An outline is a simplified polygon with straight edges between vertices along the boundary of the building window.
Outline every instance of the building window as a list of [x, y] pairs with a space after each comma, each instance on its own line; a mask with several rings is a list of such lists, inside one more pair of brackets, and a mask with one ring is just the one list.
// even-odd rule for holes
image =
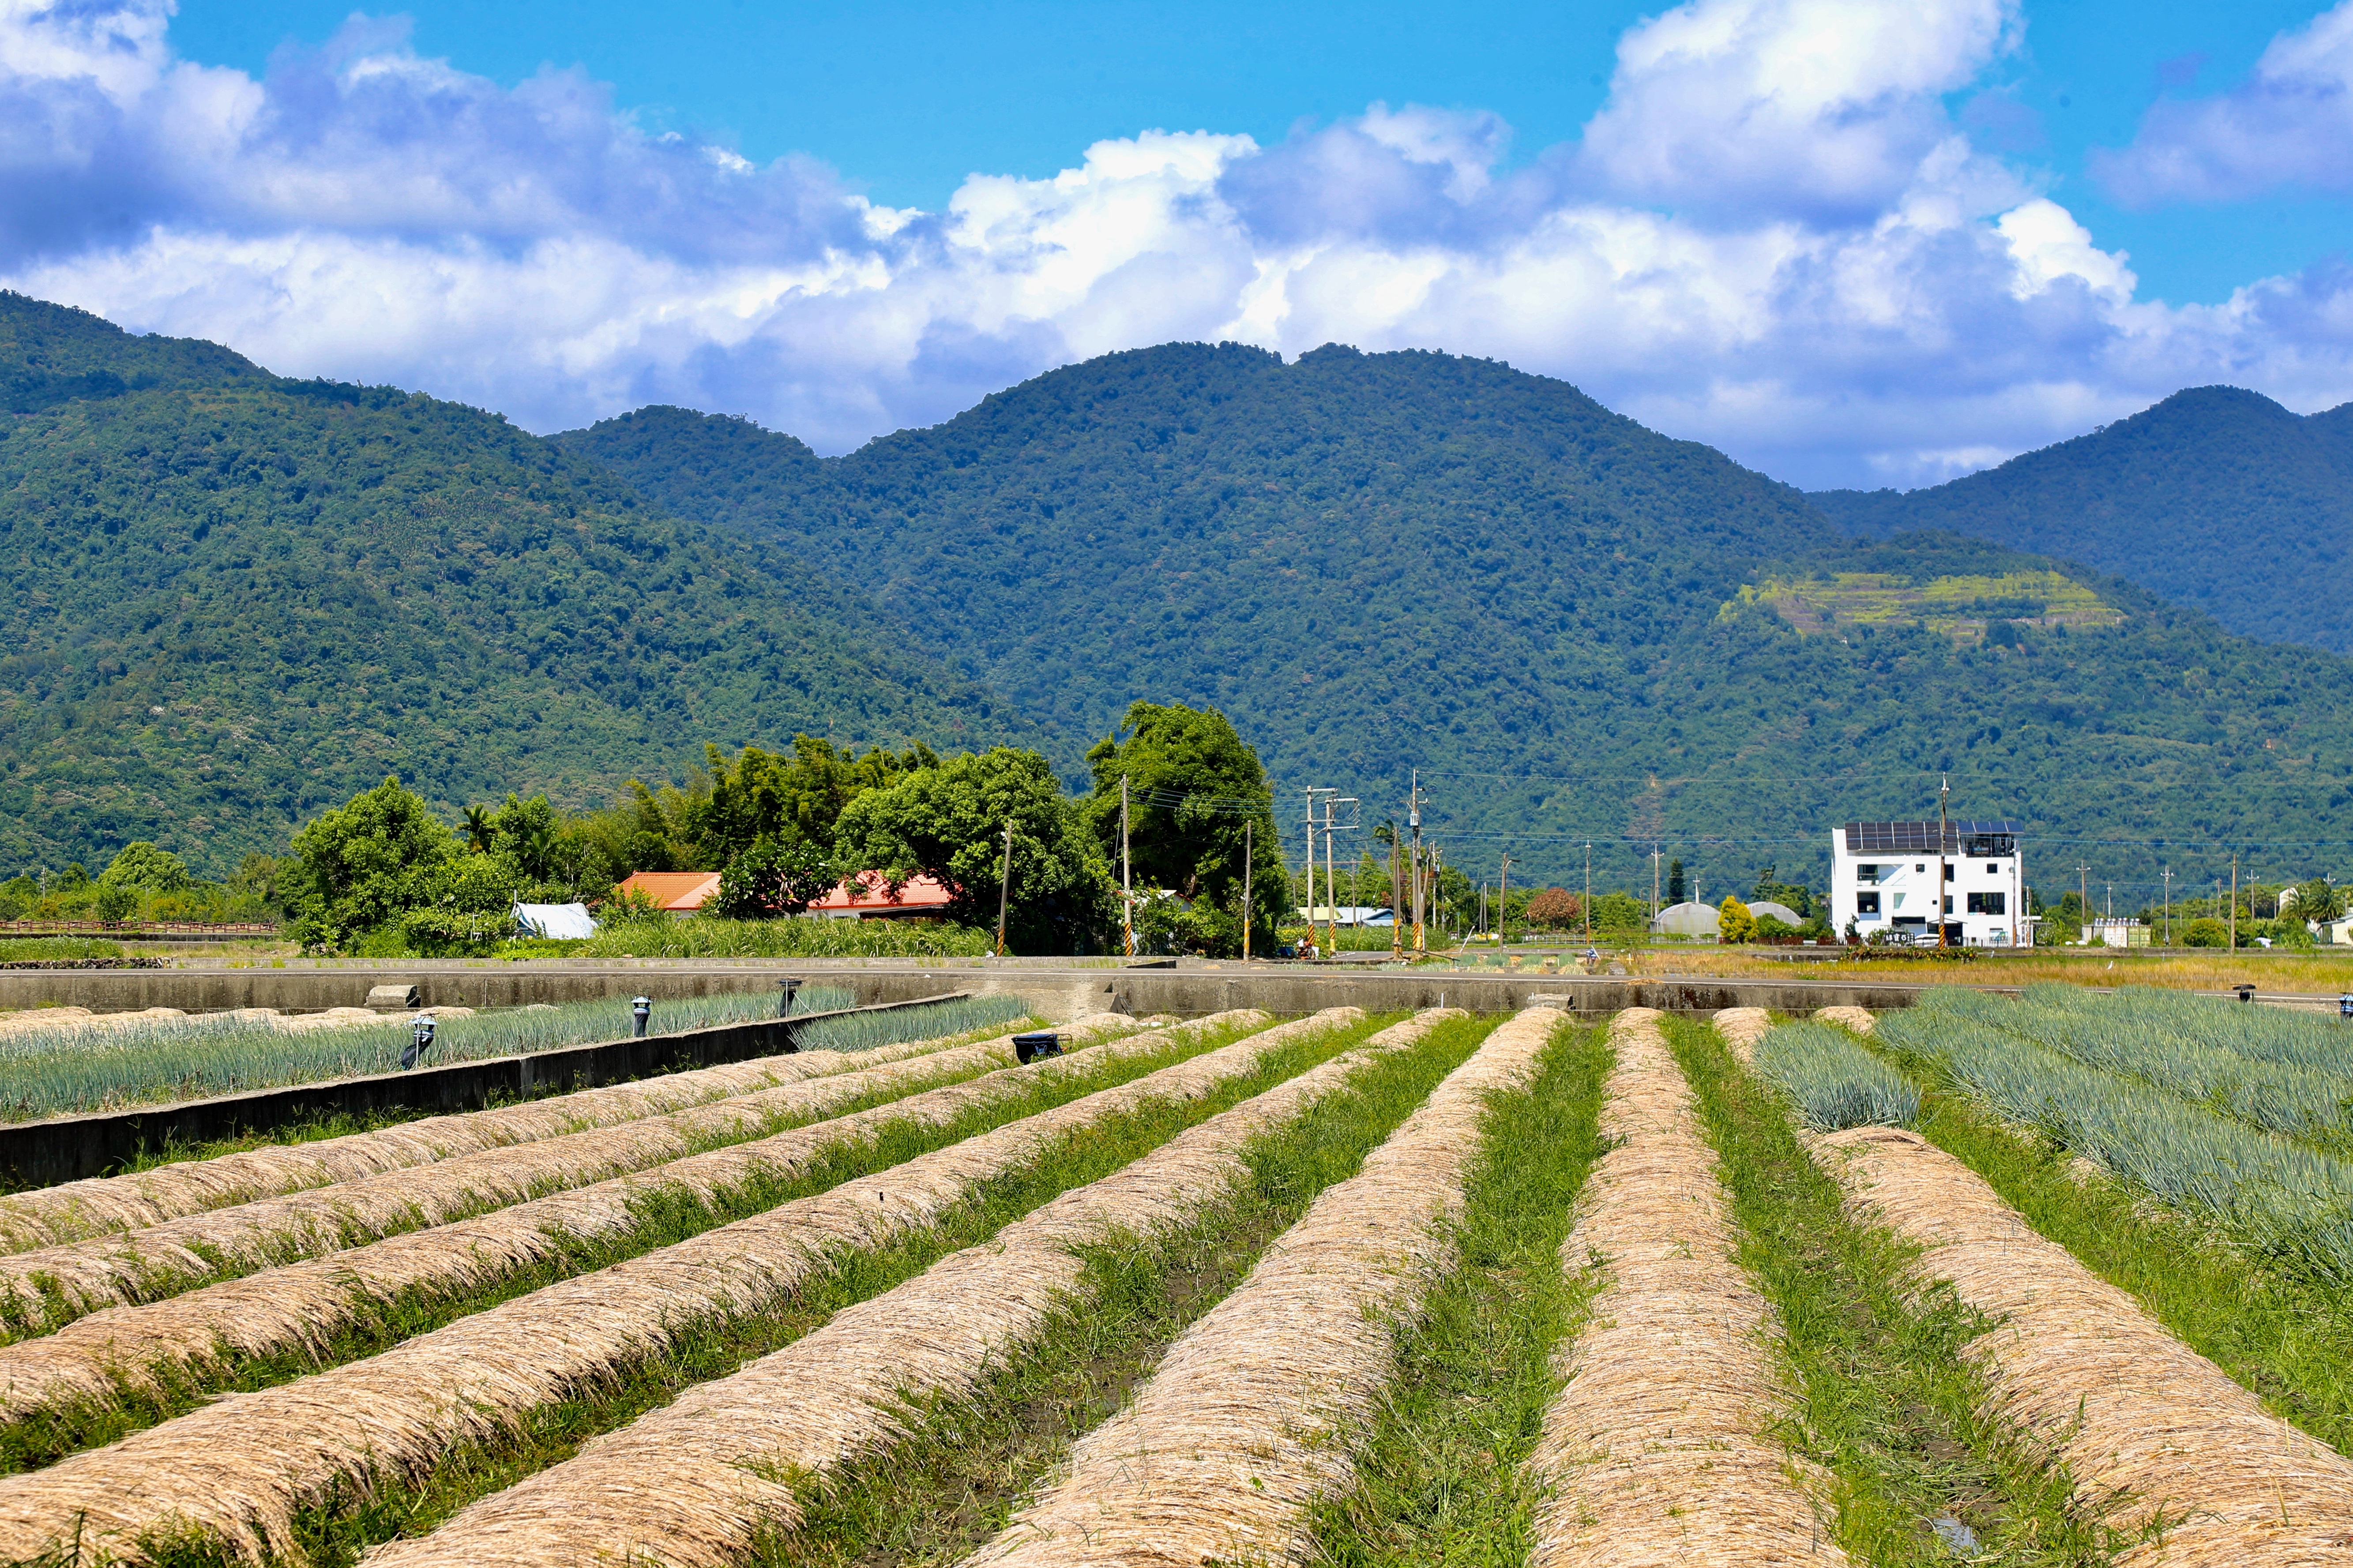
[[1957, 879], [1957, 868], [1948, 862], [1942, 865], [1944, 881], [1950, 882]]
[[2006, 915], [2006, 893], [2002, 891], [1970, 892], [1968, 896], [1968, 912], [1974, 914]]
[[1858, 892], [1856, 899], [1856, 912], [1858, 916], [1867, 915], [1875, 916], [1881, 912], [1880, 895], [1877, 891]]
[[1874, 863], [1866, 863], [1856, 866], [1856, 876], [1858, 883], [1863, 885], [1875, 885], [1880, 881], [1882, 867]]
[[1942, 899], [1942, 913], [1948, 915], [1954, 911], [1954, 900], [1949, 894]]
[[1926, 868], [1924, 863], [1919, 863], [1915, 866], [1915, 874], [1925, 872]]

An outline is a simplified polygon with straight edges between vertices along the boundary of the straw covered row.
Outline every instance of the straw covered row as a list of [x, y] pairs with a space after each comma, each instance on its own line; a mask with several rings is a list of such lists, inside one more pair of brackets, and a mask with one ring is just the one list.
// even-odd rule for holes
[[617, 1236], [638, 1222], [640, 1200], [661, 1191], [712, 1201], [756, 1179], [791, 1178], [828, 1153], [871, 1140], [887, 1124], [943, 1125], [976, 1107], [1020, 1094], [1029, 1082], [1091, 1070], [1095, 1061], [1165, 1050], [1168, 1042], [1239, 1022], [1265, 1022], [1263, 1014], [1225, 1014], [1145, 1037], [910, 1095], [903, 1100], [436, 1227], [397, 1235], [351, 1250], [266, 1269], [158, 1301], [94, 1312], [42, 1337], [0, 1348], [0, 1419], [16, 1420], [68, 1404], [111, 1402], [121, 1384], [141, 1386], [164, 1368], [185, 1372], [229, 1352], [259, 1355], [323, 1347], [335, 1332], [375, 1313], [385, 1300], [409, 1289], [441, 1295], [484, 1288], [557, 1255], [569, 1245]]
[[142, 1226], [216, 1208], [663, 1113], [744, 1093], [938, 1051], [944, 1042], [926, 1039], [853, 1053], [828, 1050], [767, 1057], [597, 1088], [511, 1106], [427, 1118], [386, 1128], [300, 1144], [274, 1145], [117, 1176], [90, 1178], [0, 1198], [0, 1254]]
[[1790, 1480], [1791, 1457], [1759, 1435], [1788, 1408], [1788, 1393], [1771, 1359], [1772, 1310], [1734, 1262], [1735, 1223], [1693, 1111], [1691, 1092], [1660, 1030], [1658, 1011], [1633, 1008], [1612, 1024], [1617, 1060], [1605, 1083], [1600, 1131], [1615, 1145], [1589, 1175], [1562, 1265], [1579, 1271], [1597, 1260], [1607, 1274], [1586, 1326], [1566, 1356], [1566, 1384], [1548, 1407], [1533, 1469], [1554, 1491], [1540, 1512], [1532, 1568], [1723, 1568], [1846, 1563], [1844, 1553], [1827, 1539], [1811, 1500]]
[[1532, 1008], [1509, 1020], [1366, 1161], [1360, 1173], [1326, 1190], [1300, 1221], [1275, 1241], [1245, 1282], [1185, 1333], [1128, 1407], [1075, 1445], [1067, 1474], [966, 1562], [970, 1568], [1144, 1568], [1147, 1564], [1300, 1560], [1307, 1509], [1352, 1484], [1355, 1452], [1394, 1370], [1396, 1325], [1416, 1315], [1436, 1274], [1457, 1255], [1446, 1222], [1459, 1215], [1491, 1093], [1527, 1084], [1562, 1012]]
[[369, 1557], [369, 1568], [417, 1568], [428, 1563], [488, 1568], [563, 1568], [608, 1553], [638, 1562], [714, 1567], [741, 1559], [764, 1530], [790, 1529], [799, 1519], [794, 1490], [775, 1475], [821, 1476], [859, 1457], [881, 1452], [904, 1434], [909, 1400], [971, 1395], [989, 1368], [1040, 1341], [1058, 1310], [1083, 1310], [1086, 1271], [1076, 1248], [1132, 1237], [1147, 1243], [1191, 1222], [1249, 1177], [1243, 1152], [1250, 1139], [1293, 1120], [1337, 1089], [1373, 1056], [1413, 1045], [1441, 1019], [1464, 1014], [1433, 1010], [1381, 1032], [1361, 1047], [1212, 1118], [1110, 1176], [1060, 1195], [987, 1242], [944, 1258], [917, 1279], [839, 1314], [821, 1330], [586, 1447], [579, 1456], [469, 1508], [426, 1538], [392, 1544]]
[[[679, 1160], [702, 1146], [752, 1138], [774, 1130], [780, 1121], [818, 1116], [868, 1095], [907, 1089], [926, 1081], [1011, 1062], [1014, 1054], [1009, 1035], [992, 1041], [787, 1084], [658, 1116], [465, 1154], [421, 1167], [398, 1170], [182, 1216], [148, 1226], [0, 1258], [0, 1292], [46, 1301], [52, 1315], [151, 1299], [211, 1277], [356, 1247], [390, 1234], [435, 1225]], [[1082, 1019], [1070, 1029], [1083, 1039], [1130, 1026], [1133, 1020], [1108, 1013]]]
[[1919, 1279], [1950, 1280], [1963, 1301], [1999, 1322], [1965, 1352], [1986, 1374], [1995, 1414], [2050, 1443], [2089, 1504], [2115, 1503], [2108, 1521], [2136, 1529], [2158, 1513], [2180, 1522], [2159, 1542], [2120, 1555], [2119, 1568], [2269, 1568], [2353, 1563], [2353, 1464], [2332, 1447], [2265, 1412], [2255, 1396], [2150, 1318], [2132, 1297], [2094, 1276], [2063, 1247], [2039, 1235], [1974, 1172], [1915, 1132], [1896, 1128], [1856, 1128], [1813, 1142], [1815, 1159], [1843, 1185], [1856, 1212], [1920, 1246]]
[[1868, 1035], [1873, 1032], [1876, 1025], [1875, 1016], [1869, 1010], [1860, 1006], [1840, 1005], [1818, 1009], [1810, 1016], [1814, 1020], [1845, 1028], [1856, 1034]]
[[164, 1530], [215, 1535], [248, 1558], [300, 1556], [292, 1519], [301, 1506], [383, 1476], [419, 1476], [455, 1447], [501, 1439], [532, 1410], [573, 1394], [669, 1345], [697, 1323], [775, 1310], [845, 1253], [866, 1250], [929, 1226], [979, 1184], [1018, 1168], [1067, 1135], [1154, 1100], [1194, 1100], [1254, 1068], [1287, 1041], [1361, 1019], [1361, 1010], [1340, 1007], [1250, 1037], [662, 1249], [517, 1298], [371, 1357], [277, 1387], [237, 1394], [37, 1473], [0, 1479], [0, 1563], [50, 1552], [59, 1563], [105, 1563], [139, 1555], [138, 1540]]
[[1733, 1056], [1744, 1065], [1753, 1064], [1756, 1046], [1773, 1026], [1768, 1010], [1759, 1007], [1742, 1006], [1720, 1010], [1712, 1016], [1713, 1026]]

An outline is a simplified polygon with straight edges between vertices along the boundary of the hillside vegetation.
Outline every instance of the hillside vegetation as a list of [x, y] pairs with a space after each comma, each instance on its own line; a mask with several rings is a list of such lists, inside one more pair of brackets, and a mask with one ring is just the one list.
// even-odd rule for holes
[[682, 777], [708, 742], [787, 741], [797, 729], [853, 741], [982, 744], [1022, 731], [985, 697], [882, 629], [869, 606], [787, 560], [646, 504], [624, 483], [487, 413], [394, 390], [280, 380], [211, 345], [132, 337], [79, 311], [0, 296], [0, 381], [17, 401], [0, 443], [0, 864], [102, 863], [127, 840], [157, 839], [216, 875], [248, 849], [280, 847], [294, 824], [396, 772], [443, 805], [519, 789], [574, 805], [603, 801], [629, 776]]
[[2325, 585], [2342, 584], [2353, 542], [2353, 405], [2303, 417], [2251, 391], [2211, 385], [2180, 392], [2139, 415], [1946, 485], [1907, 493], [1837, 491], [1810, 497], [1842, 531], [1883, 535], [1905, 530], [1942, 530], [2070, 560], [2134, 581], [2168, 600], [2201, 610], [2241, 636], [2353, 653], [2353, 602]]
[[[1038, 377], [934, 429], [902, 432], [836, 460], [742, 421], [654, 407], [554, 439], [610, 467], [659, 503], [812, 562], [864, 590], [932, 650], [1039, 719], [1067, 774], [1136, 693], [1222, 709], [1265, 755], [1295, 856], [1300, 785], [1332, 783], [1365, 797], [1367, 822], [1401, 815], [1409, 769], [1419, 765], [1458, 862], [1491, 867], [1508, 845], [1520, 879], [1581, 875], [1584, 839], [1597, 840], [1597, 877], [1648, 884], [1648, 854], [1620, 838], [1715, 841], [1694, 860], [1718, 889], [1767, 860], [1803, 872], [1840, 820], [1934, 813], [1938, 775], [1950, 773], [1960, 814], [2020, 816], [2049, 838], [2349, 838], [2348, 665], [2322, 652], [2252, 644], [2128, 583], [1941, 532], [1862, 544], [1842, 537], [1800, 493], [1610, 413], [1567, 384], [1448, 355], [1320, 350], [1292, 363], [1249, 348], [1178, 345], [1110, 356]], [[2109, 875], [2155, 875], [2149, 854], [2067, 847]]]

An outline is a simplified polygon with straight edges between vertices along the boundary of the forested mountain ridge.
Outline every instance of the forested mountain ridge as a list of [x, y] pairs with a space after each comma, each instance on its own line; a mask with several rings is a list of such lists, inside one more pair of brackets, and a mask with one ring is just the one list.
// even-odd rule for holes
[[277, 848], [305, 817], [396, 772], [441, 805], [542, 789], [572, 805], [600, 804], [628, 777], [680, 778], [706, 742], [787, 742], [797, 729], [856, 742], [979, 744], [1029, 733], [1020, 719], [887, 632], [863, 600], [724, 531], [663, 514], [610, 475], [484, 412], [395, 390], [282, 381], [211, 346], [131, 337], [81, 314], [9, 296], [0, 300], [0, 380], [50, 374], [81, 389], [0, 425], [0, 864], [100, 863], [130, 838], [160, 840], [216, 875], [248, 848]]
[[[677, 511], [733, 528], [860, 585], [930, 649], [1045, 721], [1065, 774], [1134, 694], [1224, 709], [1286, 789], [1327, 782], [1365, 796], [1368, 822], [1400, 814], [1409, 768], [1435, 787], [1430, 816], [1466, 858], [1491, 867], [1508, 844], [1525, 875], [1563, 876], [1596, 838], [1598, 876], [1648, 883], [1641, 840], [1716, 840], [1723, 862], [1810, 864], [1835, 821], [1933, 811], [1937, 776], [1951, 773], [1963, 815], [2018, 816], [2067, 837], [2353, 837], [2353, 668], [2329, 654], [2251, 644], [2124, 581], [1944, 533], [1869, 544], [1843, 537], [1806, 498], [1704, 447], [1651, 433], [1560, 383], [1449, 355], [1321, 350], [1289, 364], [1253, 349], [1169, 344], [1041, 375], [932, 429], [902, 432], [833, 460], [745, 423], [655, 408], [555, 438]], [[1933, 616], [1886, 614], [1807, 630], [1765, 601], [1776, 582], [1849, 574], [1886, 579], [1824, 600], [1960, 598]], [[2056, 570], [2075, 593], [2018, 596]]]
[[2187, 389], [2127, 419], [1938, 487], [1906, 492], [1823, 491], [1809, 498], [1844, 531], [1884, 536], [1904, 530], [1939, 529], [2065, 559], [2133, 581], [2175, 603], [2200, 608], [2242, 636], [2353, 652], [2353, 403], [2303, 417], [2255, 393], [2224, 385]]

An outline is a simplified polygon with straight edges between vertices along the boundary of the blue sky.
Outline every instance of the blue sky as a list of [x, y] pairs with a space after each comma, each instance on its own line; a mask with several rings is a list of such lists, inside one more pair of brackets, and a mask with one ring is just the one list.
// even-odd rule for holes
[[214, 337], [283, 372], [415, 385], [553, 430], [658, 400], [748, 415], [836, 452], [1075, 358], [1176, 338], [1237, 338], [1293, 354], [1327, 341], [1479, 353], [1575, 382], [1620, 411], [1803, 485], [1931, 483], [2136, 410], [2181, 386], [2227, 380], [2309, 411], [2353, 398], [2353, 5], [1952, 0], [1690, 0], [1679, 6], [850, 5], [426, 4], [378, 16], [302, 0], [0, 0], [0, 282], [145, 329]]
[[[806, 153], [884, 204], [939, 207], [971, 173], [1050, 176], [1092, 142], [1152, 129], [1241, 132], [1271, 145], [1301, 121], [1340, 121], [1377, 100], [1495, 112], [1513, 127], [1513, 159], [1572, 141], [1604, 100], [1620, 35], [1661, 6], [1630, 5], [1014, 5], [684, 4], [672, 5], [434, 0], [405, 6], [417, 48], [511, 86], [549, 66], [581, 66], [651, 126], [714, 135], [757, 163]], [[2211, 203], [2117, 204], [2084, 170], [2093, 148], [2126, 146], [2150, 104], [2242, 79], [2274, 35], [2320, 14], [2312, 1], [2077, 0], [2030, 8], [2022, 49], [1950, 100], [1964, 124], [2053, 175], [2053, 188], [2105, 247], [2126, 249], [2148, 296], [2217, 303], [2253, 278], [2295, 270], [2353, 244], [2353, 217], [2343, 201], [2282, 194], [2237, 204], [2221, 225]], [[352, 7], [331, 0], [189, 0], [172, 31], [192, 58], [262, 72], [278, 47], [332, 37]]]

